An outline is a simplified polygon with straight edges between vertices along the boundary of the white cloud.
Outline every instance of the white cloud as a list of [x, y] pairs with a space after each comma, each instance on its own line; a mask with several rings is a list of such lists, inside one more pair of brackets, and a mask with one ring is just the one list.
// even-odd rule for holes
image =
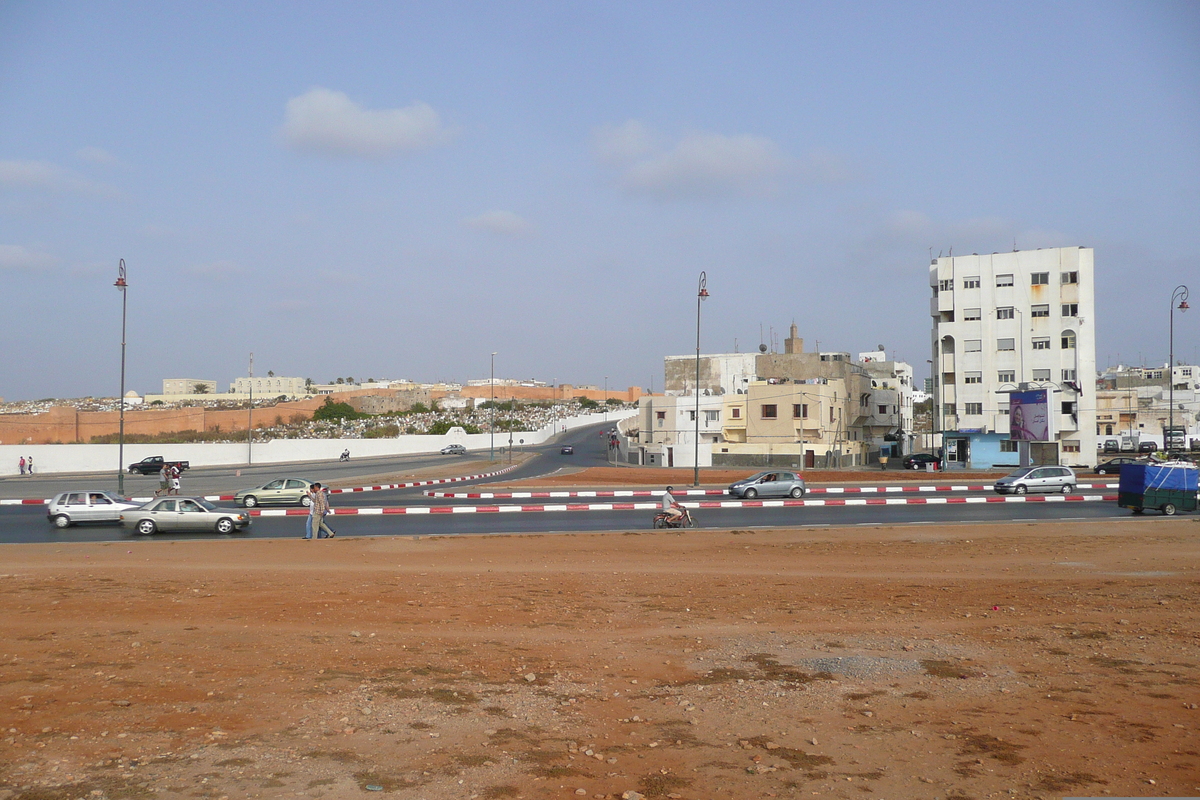
[[623, 166], [652, 152], [656, 146], [656, 137], [638, 120], [630, 120], [618, 126], [607, 125], [594, 132], [593, 149], [596, 156], [601, 162], [616, 166]]
[[286, 142], [295, 149], [329, 154], [381, 159], [395, 152], [419, 150], [443, 144], [453, 137], [454, 131], [443, 124], [437, 112], [427, 104], [418, 102], [403, 108], [373, 110], [364, 108], [343, 93], [318, 87], [288, 101], [285, 121], [281, 131]]
[[512, 212], [500, 210], [492, 210], [475, 217], [466, 219], [462, 222], [470, 227], [489, 231], [496, 234], [517, 237], [531, 234], [534, 229], [531, 223]]
[[16, 245], [0, 245], [0, 269], [19, 271], [35, 271], [49, 268], [57, 265], [57, 259], [49, 254], [32, 251], [22, 246]]
[[99, 147], [93, 146], [86, 146], [76, 151], [75, 156], [78, 160], [97, 165], [104, 166], [112, 166], [119, 165], [120, 161], [111, 153]]
[[43, 161], [6, 160], [0, 162], [0, 186], [70, 192], [87, 195], [110, 197], [118, 195], [117, 189], [91, 181], [76, 173], [52, 163]]
[[769, 193], [786, 176], [799, 174], [799, 164], [770, 139], [746, 134], [731, 136], [708, 132], [692, 132], [670, 147], [663, 147], [657, 136], [635, 119], [618, 126], [602, 128], [594, 135], [593, 148], [599, 161], [619, 169], [619, 184], [629, 192], [667, 198], [756, 194]]

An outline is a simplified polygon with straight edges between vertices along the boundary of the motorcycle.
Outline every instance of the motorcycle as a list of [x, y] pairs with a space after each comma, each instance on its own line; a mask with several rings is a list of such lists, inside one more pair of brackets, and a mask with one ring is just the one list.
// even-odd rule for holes
[[654, 516], [653, 527], [657, 529], [670, 528], [695, 528], [696, 524], [688, 509], [682, 508], [682, 514], [677, 518], [672, 520], [666, 512], [661, 511]]

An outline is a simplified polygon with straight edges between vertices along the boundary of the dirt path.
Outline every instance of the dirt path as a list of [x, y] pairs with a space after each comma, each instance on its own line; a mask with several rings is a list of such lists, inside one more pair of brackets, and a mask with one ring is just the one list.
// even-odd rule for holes
[[5, 546], [0, 574], [0, 798], [353, 798], [381, 792], [397, 799], [623, 797], [1023, 798], [1071, 795], [1200, 795], [1200, 521], [1186, 518], [1121, 522], [524, 536], [221, 541]]

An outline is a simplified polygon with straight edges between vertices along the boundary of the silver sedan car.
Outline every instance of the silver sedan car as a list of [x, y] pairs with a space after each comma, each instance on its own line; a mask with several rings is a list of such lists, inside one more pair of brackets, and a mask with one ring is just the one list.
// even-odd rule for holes
[[79, 523], [118, 523], [122, 512], [138, 508], [141, 504], [107, 490], [83, 490], [61, 492], [50, 501], [47, 508], [47, 517], [58, 528], [66, 528]]
[[761, 472], [731, 484], [727, 491], [731, 496], [749, 499], [772, 496], [802, 498], [806, 491], [804, 480], [798, 475], [789, 471]]
[[150, 535], [160, 531], [199, 532], [210, 531], [225, 534], [250, 527], [251, 519], [248, 511], [218, 507], [203, 498], [174, 496], [158, 498], [137, 509], [122, 513], [120, 518], [123, 525], [142, 535]]
[[294, 478], [279, 478], [257, 487], [238, 491], [235, 496], [235, 501], [238, 505], [249, 508], [269, 504], [298, 504], [308, 507], [311, 503], [310, 493], [312, 482], [306, 479]]

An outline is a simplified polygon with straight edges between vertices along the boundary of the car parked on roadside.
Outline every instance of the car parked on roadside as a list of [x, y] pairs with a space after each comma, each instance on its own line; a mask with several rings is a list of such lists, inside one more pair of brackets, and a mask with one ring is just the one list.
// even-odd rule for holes
[[250, 527], [251, 519], [248, 511], [219, 507], [200, 497], [171, 496], [158, 498], [136, 509], [124, 512], [119, 516], [123, 525], [142, 535], [150, 535], [160, 531], [196, 532], [209, 531], [225, 534]]
[[1137, 452], [1142, 453], [1154, 453], [1159, 450], [1159, 446], [1154, 441], [1143, 441], [1138, 444]]
[[913, 453], [904, 457], [901, 462], [903, 468], [907, 470], [924, 470], [927, 464], [938, 462], [938, 458], [932, 454], [924, 453]]
[[789, 496], [795, 498], [803, 497], [806, 492], [805, 482], [798, 474], [788, 471], [768, 471], [757, 473], [730, 485], [727, 490], [731, 496], [747, 499], [753, 499], [757, 497]]
[[1056, 466], [1033, 466], [1021, 468], [998, 480], [994, 485], [994, 490], [1000, 494], [1014, 494], [1023, 495], [1029, 492], [1059, 492], [1067, 494], [1074, 490], [1077, 483], [1074, 471], [1070, 467]]
[[1121, 456], [1100, 464], [1096, 467], [1095, 472], [1098, 474], [1120, 474], [1120, 469], [1122, 465], [1129, 464], [1142, 464], [1147, 463], [1146, 459], [1127, 456]]
[[235, 495], [235, 501], [239, 506], [250, 508], [261, 505], [271, 505], [276, 504], [309, 506], [311, 502], [310, 494], [312, 481], [298, 478], [280, 478], [268, 482], [260, 486], [239, 491]]
[[118, 523], [122, 512], [137, 508], [142, 504], [106, 490], [63, 491], [51, 499], [47, 507], [47, 518], [58, 528], [66, 528], [79, 523]]
[[1106, 439], [1103, 445], [1103, 452], [1108, 453], [1113, 453], [1120, 452], [1120, 442], [1115, 439]]
[[467, 451], [464, 445], [458, 444], [449, 444], [440, 451], [443, 455], [448, 454], [465, 455]]

